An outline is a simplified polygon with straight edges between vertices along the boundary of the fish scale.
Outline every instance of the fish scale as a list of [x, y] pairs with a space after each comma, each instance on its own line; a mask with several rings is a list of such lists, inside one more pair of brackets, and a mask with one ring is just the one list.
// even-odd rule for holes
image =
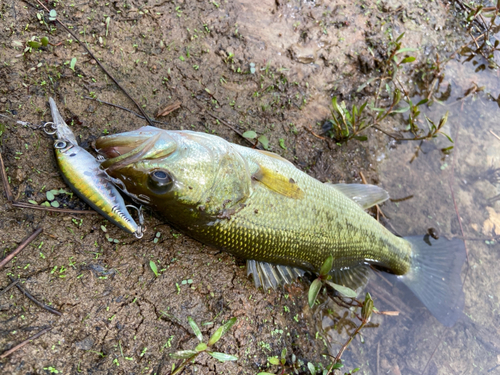
[[306, 271], [316, 274], [329, 256], [333, 257], [332, 277], [344, 285], [357, 287], [366, 282], [367, 268], [372, 267], [397, 275], [444, 325], [452, 326], [460, 316], [464, 303], [460, 271], [466, 256], [463, 240], [434, 239], [422, 236], [397, 237], [363, 210], [388, 199], [388, 193], [373, 185], [322, 183], [296, 168], [292, 163], [273, 153], [239, 146], [213, 135], [188, 131], [168, 131], [152, 127], [144, 127], [135, 131], [102, 137], [96, 141], [97, 150], [107, 159], [101, 165], [106, 174], [120, 183], [120, 188], [134, 200], [149, 207], [163, 217], [168, 223], [201, 242], [226, 251], [247, 261], [248, 272], [253, 274], [255, 285], [275, 286], [292, 281]]

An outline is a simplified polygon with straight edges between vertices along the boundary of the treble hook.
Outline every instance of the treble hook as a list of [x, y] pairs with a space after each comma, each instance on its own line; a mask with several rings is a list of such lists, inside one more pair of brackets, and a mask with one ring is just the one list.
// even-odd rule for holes
[[136, 210], [137, 210], [138, 216], [139, 225], [138, 229], [134, 234], [135, 237], [139, 239], [143, 237], [145, 230], [146, 229], [144, 223], [143, 208], [142, 204], [138, 209], [136, 206], [132, 205], [126, 205], [127, 208], [132, 208]]

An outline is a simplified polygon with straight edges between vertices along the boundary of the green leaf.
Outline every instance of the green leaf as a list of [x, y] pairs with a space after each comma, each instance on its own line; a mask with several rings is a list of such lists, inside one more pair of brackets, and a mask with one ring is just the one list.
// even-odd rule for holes
[[36, 205], [38, 205], [38, 203], [36, 201], [32, 200], [28, 200], [29, 203]]
[[234, 317], [227, 322], [222, 326], [218, 328], [214, 334], [210, 337], [208, 344], [208, 346], [211, 346], [215, 344], [236, 322], [238, 318]]
[[410, 111], [410, 106], [406, 106], [408, 107], [404, 107], [396, 109], [391, 111], [391, 113], [403, 113], [408, 111], [409, 109]]
[[264, 149], [268, 150], [269, 148], [269, 141], [267, 137], [268, 136], [262, 135], [259, 137], [258, 138], [259, 142], [261, 143], [264, 148]]
[[333, 266], [333, 257], [331, 254], [324, 262], [319, 272], [320, 276], [326, 276], [331, 270]]
[[356, 292], [351, 289], [347, 287], [342, 286], [329, 281], [325, 281], [327, 284], [336, 290], [343, 295], [349, 298], [356, 298], [357, 294]]
[[273, 373], [265, 372], [261, 372], [256, 375], [276, 375]]
[[282, 138], [279, 139], [279, 144], [282, 149], [287, 150], [287, 147], [285, 145], [285, 140]]
[[70, 62], [70, 69], [74, 71], [74, 69], [76, 65], [77, 60], [76, 57], [73, 57]]
[[281, 359], [285, 359], [286, 357], [287, 351], [286, 347], [284, 348], [283, 349], [281, 353]]
[[174, 353], [171, 353], [170, 356], [175, 359], [186, 359], [191, 357], [197, 354], [198, 352], [195, 350], [184, 350], [182, 351], [178, 351]]
[[269, 357], [268, 359], [269, 363], [271, 363], [273, 365], [278, 365], [280, 364], [280, 360], [276, 357]]
[[315, 279], [311, 284], [308, 294], [308, 301], [309, 305], [312, 309], [322, 286], [322, 281], [319, 279]]
[[365, 321], [368, 321], [372, 314], [374, 305], [373, 300], [370, 294], [370, 293], [367, 292], [366, 294], [361, 313], [362, 317]]
[[341, 363], [337, 363], [335, 364], [330, 368], [333, 369], [339, 369], [345, 366]]
[[403, 32], [403, 33], [399, 35], [395, 41], [396, 43], [400, 41], [403, 37], [405, 34], [405, 32]]
[[36, 49], [40, 48], [43, 45], [39, 42], [35, 41], [28, 41], [27, 44], [30, 47]]
[[424, 99], [423, 99], [416, 104], [415, 106], [417, 107], [426, 103], [430, 100], [426, 98]]
[[217, 352], [208, 352], [208, 354], [209, 354], [216, 359], [217, 359], [222, 362], [233, 361], [239, 360], [238, 359], [238, 357], [223, 353]]
[[196, 336], [200, 342], [203, 341], [203, 336], [198, 326], [193, 319], [189, 316], [187, 318], [188, 322]]
[[153, 272], [157, 278], [159, 276], [158, 273], [157, 267], [154, 261], [152, 260], [150, 260], [150, 267]]
[[366, 141], [368, 140], [367, 136], [354, 136], [353, 138], [359, 141]]
[[203, 351], [207, 349], [207, 344], [206, 344], [202, 342], [200, 343], [199, 343], [195, 349], [198, 353], [199, 352]]
[[357, 88], [356, 92], [360, 92], [362, 90], [368, 85], [375, 80], [379, 79], [379, 77], [374, 77], [372, 78], [371, 78], [366, 82]]
[[245, 132], [241, 135], [244, 137], [248, 139], [255, 139], [257, 137], [257, 133], [254, 131], [250, 130]]
[[55, 9], [51, 9], [53, 10], [50, 10], [49, 15], [49, 20], [51, 21], [55, 21], [57, 17], [57, 11]]
[[400, 49], [395, 53], [398, 54], [406, 52], [411, 52], [418, 51], [418, 49], [414, 48], [402, 48]]
[[55, 201], [51, 201], [53, 202], [50, 202], [50, 205], [55, 208], [59, 208], [60, 204], [59, 206], [59, 202]]
[[44, 47], [48, 45], [49, 44], [49, 40], [48, 37], [42, 37], [41, 40], [42, 47], [43, 45]]
[[310, 362], [308, 362], [307, 366], [311, 374], [311, 375], [315, 375], [317, 374], [315, 366]]
[[399, 63], [402, 64], [410, 63], [416, 60], [416, 57], [410, 56], [409, 56], [405, 58]]

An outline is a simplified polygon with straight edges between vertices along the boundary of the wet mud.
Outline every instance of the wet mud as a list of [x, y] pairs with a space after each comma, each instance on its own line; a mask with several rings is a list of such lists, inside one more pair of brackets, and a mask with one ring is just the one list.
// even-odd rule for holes
[[[56, 1], [57, 16], [85, 43], [151, 118], [171, 104], [181, 102], [155, 125], [167, 129], [186, 129], [217, 134], [232, 142], [248, 145], [232, 128], [242, 133], [251, 130], [268, 140], [259, 144], [293, 162], [298, 167], [321, 181], [361, 182], [361, 171], [370, 183], [380, 184], [398, 198], [414, 194], [409, 202], [387, 204], [390, 221], [403, 235], [422, 232], [431, 223], [444, 233], [459, 233], [448, 191], [437, 190], [431, 198], [428, 193], [436, 177], [427, 173], [430, 168], [440, 174], [444, 163], [439, 156], [409, 164], [416, 143], [396, 144], [379, 131], [367, 130], [368, 140], [337, 143], [322, 134], [322, 123], [330, 117], [332, 95], [348, 102], [369, 99], [376, 95], [374, 84], [360, 89], [387, 58], [388, 41], [404, 32], [404, 46], [415, 48], [418, 68], [434, 55], [449, 56], [467, 39], [455, 8], [446, 2], [372, 1], [201, 1]], [[0, 200], [0, 234], [2, 258], [38, 226], [45, 231], [0, 272], [0, 289], [10, 284], [10, 277], [23, 279], [23, 286], [40, 301], [62, 312], [61, 318], [37, 307], [14, 288], [0, 296], [0, 348], [2, 352], [50, 325], [53, 330], [0, 361], [0, 372], [7, 374], [77, 373], [96, 374], [168, 374], [179, 361], [169, 357], [175, 351], [193, 349], [198, 342], [187, 321], [188, 315], [198, 323], [206, 340], [222, 324], [234, 316], [239, 320], [216, 345], [215, 350], [239, 357], [238, 361], [222, 363], [204, 353], [185, 369], [185, 374], [255, 374], [262, 371], [278, 372], [267, 360], [287, 348], [287, 364], [295, 354], [300, 373], [308, 373], [306, 363], [327, 366], [347, 336], [345, 328], [324, 311], [342, 316], [347, 312], [329, 304], [310, 310], [307, 303], [308, 282], [299, 282], [277, 291], [257, 290], [246, 275], [245, 262], [183, 236], [149, 213], [145, 237], [138, 241], [95, 215], [72, 215], [13, 208], [2, 193]], [[92, 143], [98, 136], [136, 129], [148, 123], [131, 113], [100, 103], [96, 99], [137, 110], [73, 37], [52, 21], [35, 1], [6, 1], [0, 4], [0, 111], [1, 151], [16, 201], [47, 203], [47, 190], [61, 190], [54, 198], [61, 208], [89, 209], [72, 194], [58, 173], [52, 149], [53, 139], [35, 127], [51, 120], [47, 99], [52, 96], [83, 147], [92, 150]], [[474, 328], [465, 328], [443, 344], [462, 349], [443, 351], [426, 367], [433, 348], [424, 344], [430, 336], [434, 341], [442, 329], [417, 301], [406, 299], [403, 292], [374, 284], [376, 307], [403, 310], [403, 317], [374, 317], [374, 323], [381, 326], [367, 329], [363, 345], [356, 339], [346, 354], [346, 368], [361, 367], [363, 373], [450, 373], [448, 368], [471, 368], [460, 344], [480, 329], [495, 330], [498, 324], [483, 325], [493, 311], [480, 308], [488, 298], [497, 307], [500, 292], [476, 286], [467, 290], [467, 313], [478, 314]], [[479, 201], [483, 204], [481, 213], [467, 219], [481, 234], [486, 219], [496, 223], [499, 203], [485, 208], [496, 186], [478, 177]], [[455, 164], [457, 185], [477, 167], [478, 159]], [[487, 346], [489, 363], [496, 357], [497, 343], [480, 335], [483, 341], [470, 350], [473, 356]], [[416, 71], [408, 66], [402, 73], [403, 85], [411, 92], [418, 92]], [[473, 258], [477, 263], [499, 260], [485, 244]], [[477, 146], [498, 169], [498, 146]], [[388, 132], [400, 127], [401, 117], [388, 117], [383, 126]], [[47, 36], [51, 45], [27, 48], [29, 41], [39, 41]], [[487, 283], [485, 272], [473, 267], [470, 274]], [[435, 209], [416, 207], [414, 217], [405, 215], [424, 200]], [[462, 201], [471, 200], [466, 188], [457, 194]], [[387, 292], [397, 296], [396, 302], [383, 302]], [[419, 353], [402, 362], [401, 358], [413, 349]], [[414, 192], [428, 186], [424, 197], [417, 197]], [[160, 273], [156, 277], [149, 264], [155, 262]], [[456, 64], [453, 74], [460, 78], [461, 64]], [[429, 152], [439, 154], [439, 145], [432, 144]], [[32, 126], [23, 126], [15, 121], [29, 122]]]

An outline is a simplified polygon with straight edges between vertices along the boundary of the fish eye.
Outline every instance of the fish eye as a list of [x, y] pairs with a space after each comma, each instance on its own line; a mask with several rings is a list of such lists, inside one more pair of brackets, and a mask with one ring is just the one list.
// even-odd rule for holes
[[54, 147], [57, 149], [62, 149], [66, 147], [66, 142], [62, 140], [56, 140], [54, 144]]
[[162, 194], [168, 192], [172, 188], [173, 184], [173, 180], [170, 174], [167, 170], [157, 169], [158, 170], [151, 171], [149, 175], [148, 182], [149, 187], [154, 193], [158, 194]]

